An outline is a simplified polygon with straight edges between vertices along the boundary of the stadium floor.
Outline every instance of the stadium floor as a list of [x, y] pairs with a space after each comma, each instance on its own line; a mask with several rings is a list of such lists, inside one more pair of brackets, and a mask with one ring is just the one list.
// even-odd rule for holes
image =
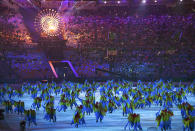
[[[127, 122], [127, 118], [126, 116], [122, 116], [122, 109], [118, 109], [113, 112], [112, 114], [108, 113], [107, 113], [102, 122], [103, 123], [96, 123], [95, 116], [94, 112], [90, 116], [88, 115], [85, 116], [86, 125], [79, 125], [79, 128], [75, 128], [74, 126], [70, 124], [73, 118], [73, 113], [74, 115], [75, 108], [72, 109], [72, 111], [69, 107], [66, 112], [56, 112], [57, 121], [54, 123], [43, 119], [44, 115], [44, 113], [43, 108], [39, 108], [41, 109], [37, 112], [37, 126], [30, 124], [32, 125], [25, 130], [29, 131], [33, 130], [38, 131], [123, 131], [124, 127]], [[149, 131], [147, 128], [153, 127], [157, 127], [157, 124], [155, 120], [155, 115], [157, 111], [159, 111], [160, 107], [158, 106], [152, 105], [151, 108], [147, 107], [143, 109], [137, 109], [136, 108], [135, 113], [139, 113], [141, 117], [141, 126], [142, 124], [143, 131]], [[15, 113], [11, 114], [5, 114], [5, 120], [0, 120], [0, 131], [20, 131], [19, 122], [24, 119], [24, 115], [18, 115]], [[175, 106], [172, 108], [174, 115], [172, 118], [172, 130], [170, 131], [182, 131], [182, 120], [180, 110]], [[30, 95], [26, 94], [24, 94], [24, 96], [20, 99], [16, 98], [12, 98], [17, 101], [20, 100], [25, 102], [25, 109], [30, 109], [33, 102], [33, 100]], [[187, 96], [188, 101], [191, 105], [195, 106], [195, 96], [191, 96]], [[55, 98], [55, 106], [57, 106], [60, 99], [60, 95], [56, 96], [54, 94]], [[95, 95], [96, 95], [96, 100], [98, 100], [100, 96], [98, 90]], [[79, 97], [84, 98], [85, 93], [81, 93]], [[4, 106], [0, 106], [1, 109]], [[80, 103], [77, 99], [78, 104]], [[155, 131], [153, 130], [149, 130], [151, 131]]]

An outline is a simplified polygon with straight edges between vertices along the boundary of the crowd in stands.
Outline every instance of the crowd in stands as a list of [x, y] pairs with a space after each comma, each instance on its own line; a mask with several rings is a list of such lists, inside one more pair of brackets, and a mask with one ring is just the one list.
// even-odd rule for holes
[[[97, 46], [101, 46], [108, 47], [112, 46], [118, 48], [120, 44], [124, 48], [131, 48], [130, 45], [140, 45], [142, 46], [147, 44], [147, 46], [159, 45], [163, 46], [174, 46], [180, 39], [191, 45], [193, 40], [194, 42], [193, 35], [194, 31], [193, 29], [195, 25], [193, 22], [194, 15], [190, 14], [186, 16], [171, 16], [167, 15], [157, 16], [152, 15], [143, 17], [135, 16], [122, 17], [98, 16], [73, 16], [69, 18], [69, 22], [66, 25], [66, 30], [72, 33], [71, 35], [75, 36], [77, 38], [78, 42], [81, 46], [92, 47]], [[96, 46], [96, 42], [100, 42], [97, 44]]]
[[29, 44], [27, 43], [32, 43], [32, 41], [29, 33], [23, 21], [23, 17], [19, 12], [14, 9], [9, 8], [4, 14], [1, 14], [0, 21], [0, 35], [1, 43], [6, 44], [15, 44], [24, 43]]
[[[9, 62], [10, 67], [17, 75], [15, 78], [17, 77], [21, 79], [46, 79], [55, 78], [55, 77], [50, 66], [48, 62], [49, 60], [45, 55], [44, 53], [38, 50], [34, 49], [26, 49], [25, 51], [21, 50], [13, 51], [10, 50], [5, 52], [5, 57], [7, 62]], [[95, 71], [96, 68], [108, 70], [109, 69], [109, 65], [105, 63], [101, 64], [95, 61], [90, 60], [83, 58], [73, 51], [72, 52], [74, 53], [70, 53], [72, 51], [70, 51], [64, 55], [64, 59], [62, 60], [70, 61], [73, 66], [73, 67], [79, 76], [80, 77], [96, 77], [97, 75]], [[105, 73], [98, 73], [98, 76], [104, 76]], [[1, 67], [3, 62], [0, 61]], [[55, 68], [56, 71], [57, 67], [53, 67]]]
[[[70, 58], [63, 58], [71, 61], [81, 76], [86, 75], [95, 76], [95, 68], [101, 68], [109, 71], [109, 62], [104, 60], [105, 57], [109, 57], [106, 52], [107, 49], [113, 49], [117, 51], [117, 53], [112, 61], [114, 68], [112, 71], [130, 76], [137, 76], [143, 73], [146, 76], [151, 75], [157, 77], [169, 78], [174, 77], [189, 77], [193, 76], [195, 71], [194, 54], [195, 31], [194, 14], [178, 15], [163, 15], [154, 15], [140, 16], [136, 15], [132, 16], [127, 15], [123, 16], [117, 15], [113, 16], [95, 15], [84, 15], [68, 16], [67, 21], [65, 24], [65, 36], [67, 40], [67, 45], [75, 48], [79, 48], [83, 55], [79, 56], [73, 56]], [[19, 30], [24, 26], [21, 21], [22, 17], [17, 14], [9, 13], [13, 15], [3, 18], [2, 17], [1, 25], [3, 31], [8, 30], [8, 35], [10, 30], [16, 31], [17, 25]], [[18, 64], [17, 61], [13, 68], [16, 69], [19, 67], [37, 70], [48, 70], [42, 64], [38, 64], [35, 62], [27, 62], [29, 66], [25, 64]], [[104, 50], [104, 52], [100, 58], [88, 58], [89, 54], [88, 52], [91, 48], [96, 49], [96, 48]], [[11, 37], [7, 37], [5, 31], [0, 34], [2, 40], [6, 43], [15, 41], [15, 39], [11, 39]], [[2, 21], [11, 21], [13, 28], [9, 29], [4, 27], [5, 24]], [[29, 58], [34, 59], [33, 54], [28, 54], [25, 56], [20, 56], [20, 58], [29, 59]], [[18, 33], [29, 35], [25, 29], [23, 29]], [[38, 59], [38, 63], [43, 60], [45, 59]], [[38, 68], [33, 65], [38, 65], [42, 68]], [[17, 58], [13, 58], [15, 62]], [[7, 27], [10, 27], [7, 23]], [[33, 74], [30, 71], [29, 74]]]
[[[95, 48], [99, 47], [106, 48], [115, 48], [119, 53], [115, 56], [114, 63], [118, 64], [123, 62], [122, 66], [116, 66], [124, 69], [115, 69], [118, 70], [122, 70], [126, 69], [123, 73], [129, 74], [132, 70], [131, 66], [136, 62], [136, 65], [153, 64], [156, 68], [160, 68], [158, 71], [158, 75], [160, 72], [160, 77], [166, 77], [178, 76], [178, 75], [183, 77], [192, 76], [195, 70], [194, 57], [193, 53], [195, 48], [193, 44], [195, 41], [193, 35], [195, 35], [194, 27], [195, 29], [195, 24], [193, 20], [194, 16], [195, 15], [191, 14], [181, 16], [173, 15], [175, 16], [165, 15], [158, 16], [152, 15], [143, 17], [135, 16], [122, 17], [100, 16], [74, 16], [70, 17], [69, 21], [66, 26], [66, 30], [71, 31], [72, 36], [76, 37], [77, 43], [72, 45], [78, 45], [79, 48]], [[131, 65], [125, 67], [125, 65]], [[140, 73], [139, 71], [134, 72]]]
[[16, 71], [16, 73], [21, 77], [19, 78], [28, 79], [36, 79], [52, 78], [52, 72], [46, 58], [45, 59], [44, 54], [38, 51], [27, 50], [29, 51], [14, 52], [7, 52], [6, 56], [8, 60], [12, 63], [11, 64], [12, 69]]

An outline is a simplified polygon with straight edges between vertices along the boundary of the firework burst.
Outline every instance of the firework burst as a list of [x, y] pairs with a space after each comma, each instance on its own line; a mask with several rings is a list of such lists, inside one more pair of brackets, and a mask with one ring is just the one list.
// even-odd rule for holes
[[38, 31], [38, 32], [46, 34], [48, 36], [57, 36], [61, 34], [61, 30], [60, 29], [62, 28], [60, 28], [62, 24], [60, 16], [54, 9], [45, 9], [43, 10], [39, 13], [35, 19], [35, 22], [34, 23], [36, 31]]

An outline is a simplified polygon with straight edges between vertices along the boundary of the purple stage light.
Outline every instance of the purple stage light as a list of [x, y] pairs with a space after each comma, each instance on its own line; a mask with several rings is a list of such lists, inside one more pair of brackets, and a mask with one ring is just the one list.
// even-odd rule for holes
[[80, 77], [79, 76], [76, 71], [72, 65], [70, 61], [65, 61], [67, 60], [63, 61], [48, 61], [49, 64], [55, 77], [58, 78], [58, 76], [55, 69], [53, 65], [53, 63], [60, 62], [66, 63], [64, 62], [68, 63], [73, 72], [76, 77]]

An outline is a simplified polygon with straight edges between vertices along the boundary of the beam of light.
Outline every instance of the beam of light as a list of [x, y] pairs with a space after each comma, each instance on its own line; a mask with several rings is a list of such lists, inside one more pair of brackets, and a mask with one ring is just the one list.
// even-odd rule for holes
[[[89, 5], [95, 2], [93, 1], [86, 1], [88, 2], [82, 5], [79, 5], [79, 7], [77, 7], [77, 2], [75, 2], [75, 5], [74, 3], [73, 8], [76, 8], [78, 10], [82, 9], [86, 7], [87, 7], [91, 6]], [[78, 0], [78, 2], [79, 2], [79, 1]], [[82, 2], [82, 1], [81, 0], [81, 2]]]
[[58, 9], [58, 12], [60, 12], [64, 5], [64, 3], [68, 3], [70, 1], [66, 0], [62, 0], [60, 5]]
[[58, 78], [58, 76], [53, 65], [51, 61], [48, 62], [50, 66], [55, 77], [56, 78]]
[[[61, 4], [58, 10], [58, 13], [61, 14], [63, 22], [64, 27], [63, 27], [61, 31], [62, 31], [63, 38], [69, 41], [66, 43], [68, 44], [70, 40], [72, 42], [70, 42], [72, 47], [73, 46], [77, 45], [78, 44], [71, 44], [73, 43], [77, 43], [76, 41], [78, 40], [74, 39], [74, 37], [72, 37], [76, 34], [71, 34], [71, 37], [67, 38], [66, 35], [70, 33], [69, 32], [65, 25], [66, 25], [66, 24], [69, 20], [69, 19], [73, 14], [74, 16], [75, 11], [79, 12], [79, 10], [83, 8], [90, 7], [90, 4], [94, 3], [94, 1], [89, 1], [84, 4], [79, 5], [79, 7], [77, 6], [80, 1], [79, 0], [77, 4], [77, 1], [73, 1], [63, 0], [61, 3]], [[66, 8], [67, 4], [70, 4], [71, 6], [67, 8]], [[65, 12], [64, 9], [68, 9]], [[74, 40], [75, 42], [73, 42]]]
[[63, 62], [67, 62], [71, 68], [76, 77], [79, 77], [71, 62], [69, 61], [60, 61]]
[[27, 0], [34, 8], [39, 9], [36, 5], [33, 4], [31, 0]]
[[58, 78], [58, 76], [55, 69], [53, 65], [53, 63], [59, 62], [68, 63], [71, 69], [76, 77], [80, 77], [79, 76], [73, 66], [71, 62], [67, 60], [63, 61], [48, 61], [49, 64], [55, 77]]

